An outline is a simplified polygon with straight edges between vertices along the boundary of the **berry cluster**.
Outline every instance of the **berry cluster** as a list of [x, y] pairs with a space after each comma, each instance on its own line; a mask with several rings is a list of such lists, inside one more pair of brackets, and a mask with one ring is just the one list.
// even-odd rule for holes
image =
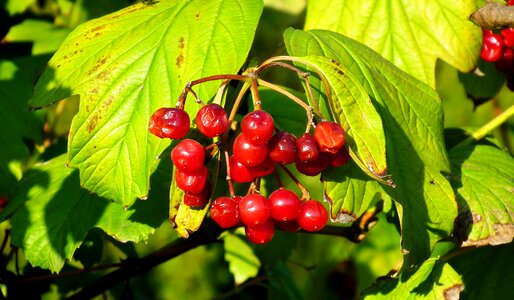
[[[267, 112], [261, 109], [257, 109], [245, 115], [240, 124], [241, 132], [236, 136], [232, 145], [232, 156], [227, 155], [227, 180], [242, 183], [254, 182], [258, 178], [266, 176], [274, 172], [277, 165], [282, 166], [289, 176], [293, 176], [284, 165], [293, 163], [299, 172], [308, 176], [316, 176], [329, 166], [338, 167], [349, 161], [350, 157], [345, 147], [345, 131], [338, 123], [323, 120], [317, 124], [313, 134], [307, 132], [298, 138], [289, 132], [281, 131], [276, 132], [273, 117]], [[243, 225], [248, 239], [254, 243], [261, 244], [269, 242], [274, 235], [275, 227], [289, 231], [296, 231], [302, 229], [308, 231], [319, 231], [327, 224], [328, 213], [324, 205], [306, 196], [303, 202], [293, 191], [280, 187], [267, 198], [253, 190], [245, 197], [232, 195], [219, 197], [212, 202], [210, 209], [211, 218], [223, 229]], [[205, 164], [206, 150], [198, 141], [186, 138], [180, 141], [171, 151], [171, 158], [176, 169], [175, 180], [178, 187], [184, 191], [184, 204], [193, 207], [203, 207], [208, 203], [211, 193], [211, 185], [208, 179], [208, 170]], [[190, 120], [188, 114], [180, 108], [161, 108], [152, 115], [149, 126], [149, 131], [160, 138], [183, 139], [190, 129]], [[210, 138], [219, 136], [228, 130], [229, 122], [226, 112], [220, 105], [211, 103], [203, 106], [198, 112], [195, 119], [196, 126], [201, 133]]]
[[[514, 28], [509, 27], [503, 29], [498, 32], [483, 28], [483, 38], [480, 56], [484, 61], [494, 63], [497, 70], [507, 75], [507, 86], [510, 90], [514, 90], [514, 49], [513, 51], [514, 43]], [[507, 5], [511, 6], [514, 5], [514, 0], [509, 0]]]

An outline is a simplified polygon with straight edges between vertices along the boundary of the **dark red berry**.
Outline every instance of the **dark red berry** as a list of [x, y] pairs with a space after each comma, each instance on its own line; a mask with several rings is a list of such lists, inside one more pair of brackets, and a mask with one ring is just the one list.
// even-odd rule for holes
[[343, 128], [338, 124], [334, 122], [327, 121], [323, 121], [318, 123], [315, 129], [314, 134], [314, 138], [318, 144], [319, 148], [322, 152], [335, 153], [344, 145], [345, 141], [345, 132]]
[[196, 124], [200, 132], [206, 136], [212, 138], [221, 134], [226, 131], [229, 125], [228, 121], [228, 117], [223, 107], [215, 103], [211, 103], [204, 106], [199, 110], [196, 116]]
[[199, 169], [189, 172], [178, 170], [176, 171], [175, 178], [177, 186], [181, 189], [192, 193], [197, 194], [201, 192], [207, 180], [208, 172], [208, 168], [202, 165]]
[[268, 220], [270, 215], [269, 204], [265, 197], [259, 194], [251, 194], [244, 197], [239, 203], [239, 212], [241, 217], [241, 221], [246, 225], [252, 226], [262, 224]]
[[503, 43], [505, 47], [513, 47], [514, 45], [514, 28], [509, 28], [502, 29], [500, 33], [503, 39]]
[[249, 226], [245, 226], [245, 233], [248, 240], [253, 243], [258, 244], [265, 244], [271, 241], [274, 235], [275, 229], [274, 222], [270, 219], [262, 224]]
[[504, 47], [502, 54], [502, 56], [495, 63], [495, 65], [498, 71], [505, 73], [510, 73], [514, 71], [514, 52], [512, 48], [506, 48]]
[[299, 209], [301, 202], [299, 198], [295, 193], [290, 190], [284, 188], [280, 188], [270, 194], [268, 198], [270, 209], [271, 217], [278, 221], [286, 221], [295, 219], [297, 217]]
[[2, 209], [7, 205], [9, 201], [8, 201], [7, 197], [1, 196], [0, 197], [0, 209]]
[[253, 181], [255, 179], [255, 175], [244, 165], [238, 161], [237, 160], [233, 155], [229, 159], [230, 174], [229, 175], [232, 180], [236, 182], [244, 183]]
[[171, 158], [174, 165], [179, 169], [185, 171], [193, 171], [200, 168], [204, 162], [205, 151], [202, 145], [198, 142], [194, 140], [190, 139], [184, 139], [175, 146], [171, 152]]
[[507, 5], [509, 6], [513, 6], [514, 4], [514, 0], [508, 0]]
[[316, 160], [310, 161], [302, 161], [298, 160], [294, 163], [298, 171], [303, 174], [309, 176], [315, 176], [320, 174], [323, 170], [327, 168], [331, 160], [328, 153], [322, 152], [321, 151]]
[[220, 227], [225, 228], [229, 228], [235, 226], [239, 223], [240, 219], [238, 204], [234, 199], [226, 197], [220, 197], [215, 199], [211, 205], [210, 212], [211, 217]]
[[315, 200], [308, 200], [300, 205], [299, 211], [297, 219], [299, 224], [302, 229], [308, 231], [312, 232], [321, 230], [326, 224], [328, 220], [328, 213], [325, 207], [319, 202]]
[[184, 204], [190, 207], [202, 207], [206, 205], [208, 203], [211, 190], [211, 186], [208, 180], [206, 182], [201, 192], [197, 194], [186, 191], [185, 190], [184, 197]]
[[301, 229], [296, 218], [292, 220], [286, 221], [275, 221], [275, 225], [277, 229], [278, 228], [284, 231], [293, 232], [295, 232]]
[[350, 155], [348, 151], [345, 147], [341, 147], [337, 153], [333, 154], [329, 154], [329, 162], [330, 166], [334, 167], [338, 167], [346, 164], [351, 159]]
[[268, 143], [268, 147], [269, 157], [276, 162], [281, 164], [285, 164], [292, 163], [296, 160], [297, 156], [297, 151], [296, 140], [295, 136], [289, 133], [285, 132], [279, 132], [272, 136]]
[[246, 166], [255, 166], [259, 164], [265, 160], [267, 156], [267, 144], [260, 144], [258, 145], [251, 143], [249, 139], [246, 134], [239, 134], [236, 138], [233, 145], [233, 154], [236, 159], [241, 163]]
[[275, 170], [276, 162], [274, 161], [268, 156], [265, 160], [256, 166], [247, 167], [251, 174], [252, 174], [256, 177], [262, 177], [266, 176], [270, 174]]
[[148, 128], [150, 132], [158, 137], [163, 138], [180, 139], [184, 137], [188, 132], [190, 127], [190, 119], [188, 115], [184, 110], [176, 108], [161, 108], [155, 111], [151, 117]]
[[274, 128], [274, 122], [272, 116], [264, 110], [255, 110], [255, 111], [248, 113], [243, 119], [241, 123], [241, 129], [244, 134], [248, 137], [248, 142], [258, 145], [267, 143], [273, 134]]
[[296, 142], [298, 157], [299, 161], [312, 161], [317, 159], [319, 154], [319, 148], [312, 134], [309, 133], [305, 133], [297, 139]]
[[492, 33], [494, 34], [484, 34], [483, 39], [482, 47], [480, 55], [484, 61], [493, 62], [497, 61], [501, 57], [503, 48], [503, 39], [501, 35]]

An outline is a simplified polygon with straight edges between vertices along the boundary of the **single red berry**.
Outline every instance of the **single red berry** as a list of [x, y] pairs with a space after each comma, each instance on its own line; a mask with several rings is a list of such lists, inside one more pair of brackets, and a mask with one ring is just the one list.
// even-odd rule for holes
[[329, 162], [330, 166], [335, 167], [339, 167], [344, 165], [348, 162], [349, 162], [351, 158], [349, 153], [347, 149], [345, 147], [341, 147], [338, 151], [337, 153], [329, 155]]
[[504, 47], [502, 54], [502, 56], [495, 63], [495, 65], [498, 71], [505, 73], [512, 73], [514, 70], [514, 50], [511, 48], [506, 48]]
[[265, 197], [259, 194], [251, 194], [244, 197], [239, 203], [239, 212], [241, 217], [241, 221], [246, 225], [252, 226], [262, 224], [268, 220], [270, 215], [269, 204]]
[[315, 200], [308, 200], [300, 205], [299, 211], [297, 219], [300, 226], [304, 230], [312, 232], [321, 230], [326, 224], [328, 220], [328, 213], [325, 207], [319, 202]]
[[508, 0], [507, 5], [509, 6], [513, 6], [514, 4], [514, 0]]
[[238, 202], [232, 198], [224, 197], [223, 196], [214, 200], [211, 205], [210, 212], [211, 217], [220, 227], [224, 228], [228, 228], [236, 226], [239, 222], [240, 218], [238, 206]]
[[295, 232], [301, 229], [296, 218], [292, 220], [284, 221], [275, 221], [275, 226], [281, 230], [289, 232]]
[[247, 135], [245, 134], [239, 134], [236, 138], [233, 145], [233, 154], [236, 159], [241, 163], [246, 166], [255, 166], [261, 163], [266, 159], [267, 155], [267, 144], [258, 144], [258, 145], [251, 143]]
[[274, 122], [272, 116], [264, 110], [255, 110], [255, 111], [248, 113], [243, 119], [241, 123], [241, 131], [248, 137], [248, 141], [253, 144], [259, 145], [260, 144], [266, 144], [273, 134], [274, 128]]
[[256, 166], [247, 167], [251, 174], [252, 174], [256, 177], [262, 177], [266, 176], [270, 174], [275, 170], [276, 162], [274, 161], [268, 156], [265, 160]]
[[298, 171], [303, 174], [309, 176], [316, 176], [320, 174], [323, 170], [327, 168], [331, 160], [328, 153], [322, 152], [321, 151], [316, 160], [310, 161], [302, 161], [298, 160], [294, 163]]
[[204, 105], [198, 112], [195, 119], [197, 127], [201, 133], [208, 137], [212, 138], [221, 134], [226, 131], [229, 125], [228, 121], [228, 117], [223, 107], [219, 105], [214, 103], [209, 103], [211, 104]]
[[192, 193], [188, 191], [185, 191], [184, 196], [184, 204], [190, 207], [203, 207], [208, 203], [211, 190], [211, 186], [208, 180], [207, 180], [201, 192], [196, 194], [197, 193]]
[[500, 31], [500, 33], [503, 39], [503, 43], [505, 47], [513, 47], [514, 45], [514, 28], [508, 27], [510, 28], [506, 28]]
[[272, 136], [268, 143], [268, 149], [269, 155], [271, 159], [278, 163], [283, 164], [293, 163], [296, 159], [297, 155], [297, 151], [296, 140], [295, 136], [289, 133], [285, 132], [278, 132]]
[[275, 230], [275, 226], [272, 220], [268, 219], [267, 221], [262, 224], [249, 226], [245, 226], [245, 233], [248, 240], [253, 243], [258, 244], [265, 244], [271, 241], [274, 235]]
[[230, 174], [229, 175], [232, 180], [236, 182], [243, 183], [250, 182], [254, 180], [255, 179], [255, 175], [244, 165], [238, 161], [237, 160], [233, 155], [229, 159]]
[[202, 145], [198, 142], [194, 140], [190, 139], [184, 139], [175, 146], [171, 152], [171, 158], [174, 165], [179, 169], [183, 171], [193, 171], [199, 169], [203, 165], [204, 161], [205, 151]]
[[202, 165], [199, 169], [190, 172], [188, 171], [177, 170], [175, 176], [176, 183], [179, 188], [186, 191], [196, 194], [200, 193], [204, 187], [207, 180], [208, 175], [208, 171], [207, 167]]
[[308, 133], [304, 133], [303, 135], [299, 137], [296, 141], [297, 152], [298, 154], [298, 159], [301, 161], [313, 161], [317, 159], [319, 154], [319, 148], [312, 134]]
[[270, 209], [271, 217], [278, 221], [286, 221], [295, 219], [297, 217], [299, 209], [301, 202], [299, 198], [293, 191], [284, 188], [280, 188], [270, 194], [268, 198]]
[[190, 127], [190, 119], [188, 115], [184, 110], [176, 108], [161, 108], [155, 111], [151, 117], [148, 128], [150, 132], [158, 137], [163, 138], [180, 139], [184, 137], [188, 132]]
[[503, 48], [503, 39], [501, 35], [492, 33], [494, 34], [488, 34], [483, 36], [483, 40], [482, 47], [480, 55], [484, 61], [493, 62], [497, 61], [501, 57]]
[[314, 134], [314, 138], [318, 144], [319, 148], [322, 152], [335, 153], [344, 145], [345, 141], [345, 132], [343, 128], [338, 124], [334, 122], [327, 121], [323, 121], [318, 123], [315, 129]]

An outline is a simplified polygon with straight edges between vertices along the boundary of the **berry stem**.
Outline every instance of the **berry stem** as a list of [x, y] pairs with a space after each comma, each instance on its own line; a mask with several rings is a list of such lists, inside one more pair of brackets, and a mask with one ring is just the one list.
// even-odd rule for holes
[[280, 188], [284, 187], [283, 186], [282, 180], [281, 180], [279, 175], [277, 171], [275, 170], [274, 169], [273, 173], [276, 179], [278, 187]]
[[229, 79], [225, 79], [220, 86], [214, 99], [211, 103], [215, 103], [221, 105], [224, 93], [225, 93], [226, 86], [230, 83], [230, 81]]
[[297, 185], [300, 189], [302, 193], [302, 197], [301, 199], [306, 201], [310, 200], [310, 194], [303, 184], [301, 184], [297, 178], [292, 173], [287, 167], [281, 164], [278, 164]]
[[235, 193], [232, 181], [230, 175], [231, 174], [229, 160], [229, 156], [228, 151], [224, 150], [225, 155], [226, 165], [227, 170], [226, 174], [226, 179], [229, 186], [229, 189], [230, 195], [233, 199], [235, 197]]

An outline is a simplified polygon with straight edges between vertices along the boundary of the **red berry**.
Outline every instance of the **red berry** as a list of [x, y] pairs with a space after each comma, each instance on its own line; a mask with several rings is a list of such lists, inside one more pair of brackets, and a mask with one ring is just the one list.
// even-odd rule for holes
[[207, 167], [202, 165], [199, 169], [190, 172], [188, 171], [177, 170], [175, 176], [176, 183], [179, 188], [186, 191], [196, 194], [200, 193], [204, 187], [207, 180], [208, 172]]
[[193, 193], [186, 191], [185, 190], [184, 197], [184, 204], [190, 207], [202, 207], [206, 205], [208, 203], [211, 190], [211, 186], [209, 182], [210, 181], [206, 181], [205, 185], [200, 193]]
[[512, 48], [506, 48], [504, 47], [502, 55], [495, 63], [495, 65], [498, 71], [505, 73], [511, 73], [514, 69], [514, 52]]
[[314, 134], [314, 138], [318, 144], [319, 148], [322, 152], [335, 153], [344, 145], [345, 141], [345, 132], [343, 128], [338, 124], [334, 122], [327, 121], [323, 121], [318, 123], [315, 129]]
[[239, 223], [240, 219], [238, 204], [236, 200], [226, 197], [220, 197], [215, 199], [211, 205], [210, 212], [211, 217], [220, 227], [225, 228], [229, 228], [235, 226]]
[[313, 136], [309, 133], [305, 133], [297, 139], [296, 142], [298, 157], [300, 161], [312, 161], [317, 159], [319, 154], [319, 148]]
[[190, 126], [190, 119], [188, 115], [184, 110], [176, 108], [159, 108], [151, 117], [150, 122], [148, 128], [150, 132], [158, 137], [163, 138], [179, 139], [184, 137], [188, 133]]
[[503, 40], [501, 34], [487, 34], [483, 36], [483, 40], [481, 52], [480, 57], [485, 61], [492, 62], [496, 61], [501, 57], [503, 48]]
[[271, 159], [278, 163], [283, 164], [293, 163], [296, 159], [297, 155], [297, 151], [296, 140], [295, 136], [289, 133], [285, 132], [279, 132], [272, 136], [268, 143], [268, 149], [269, 155]]
[[229, 175], [232, 180], [236, 182], [244, 183], [253, 181], [255, 179], [255, 175], [244, 165], [238, 161], [237, 160], [233, 155], [229, 159], [230, 174]]
[[320, 174], [323, 170], [327, 168], [331, 160], [328, 153], [320, 152], [316, 160], [310, 161], [302, 161], [298, 160], [294, 163], [298, 171], [303, 174], [309, 176], [315, 176]]
[[174, 165], [179, 169], [183, 171], [193, 171], [200, 168], [203, 164], [204, 161], [205, 151], [202, 145], [198, 142], [194, 140], [190, 139], [184, 139], [175, 146], [171, 152], [171, 158]]
[[308, 200], [300, 205], [299, 211], [297, 219], [300, 226], [304, 230], [312, 232], [321, 230], [326, 224], [328, 220], [328, 213], [325, 207], [319, 202], [315, 200]]
[[507, 28], [506, 28], [500, 31], [501, 36], [503, 37], [503, 43], [505, 47], [513, 47], [514, 45], [514, 28], [509, 28], [511, 27]]
[[212, 138], [221, 134], [226, 131], [229, 125], [228, 121], [228, 117], [223, 107], [215, 103], [211, 103], [204, 106], [199, 110], [196, 116], [196, 124], [200, 132], [206, 136]]
[[513, 6], [514, 4], [514, 0], [508, 0], [507, 5], [509, 6]]
[[241, 129], [244, 134], [248, 137], [248, 142], [258, 145], [267, 143], [273, 134], [274, 128], [274, 122], [272, 116], [264, 110], [257, 110], [247, 114], [243, 119], [241, 123]]
[[248, 240], [253, 243], [258, 244], [264, 244], [270, 242], [274, 236], [275, 228], [273, 221], [269, 219], [262, 224], [249, 226], [245, 226], [245, 233]]
[[296, 218], [292, 220], [286, 221], [275, 221], [275, 226], [280, 229], [284, 231], [291, 232], [295, 232], [301, 229]]
[[239, 134], [236, 138], [233, 145], [233, 154], [236, 159], [241, 163], [246, 166], [255, 166], [259, 164], [265, 160], [267, 156], [267, 148], [266, 144], [260, 144], [258, 145], [251, 143], [247, 135], [245, 134]]
[[270, 215], [269, 204], [265, 197], [261, 195], [257, 194], [251, 194], [244, 197], [239, 203], [239, 211], [241, 218], [242, 222], [246, 225], [252, 226], [262, 224], [268, 220]]
[[290, 190], [283, 188], [281, 188], [271, 193], [268, 198], [270, 209], [271, 217], [278, 221], [286, 221], [295, 219], [297, 217], [299, 209], [301, 202], [299, 198], [295, 193]]
[[275, 169], [276, 163], [268, 156], [265, 160], [256, 166], [247, 167], [250, 173], [254, 175], [256, 177], [263, 177], [268, 175], [272, 173]]
[[328, 155], [330, 156], [329, 161], [330, 166], [334, 167], [338, 167], [346, 164], [351, 159], [350, 155], [348, 151], [345, 147], [341, 147], [337, 153]]

